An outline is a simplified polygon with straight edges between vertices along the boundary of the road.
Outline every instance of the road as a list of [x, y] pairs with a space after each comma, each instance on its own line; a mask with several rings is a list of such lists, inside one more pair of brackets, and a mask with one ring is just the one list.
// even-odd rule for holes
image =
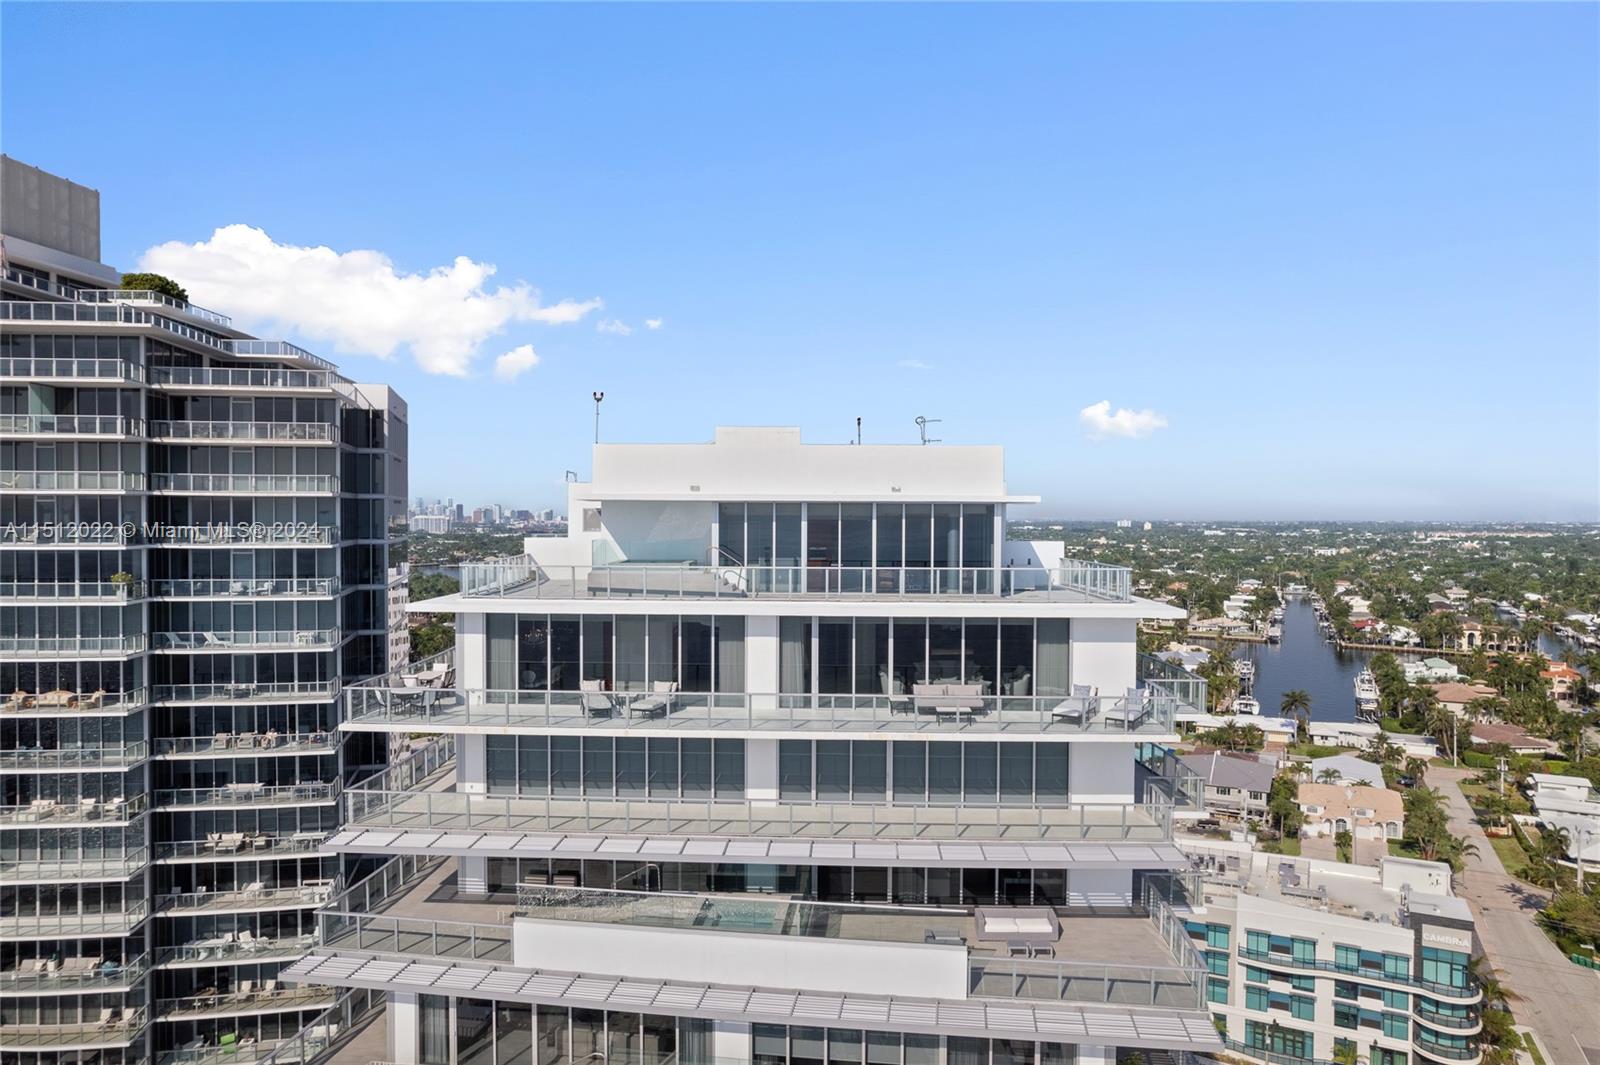
[[1533, 914], [1544, 906], [1548, 894], [1520, 883], [1508, 874], [1457, 785], [1473, 772], [1436, 766], [1427, 771], [1427, 783], [1442, 792], [1448, 808], [1451, 832], [1474, 843], [1479, 854], [1468, 857], [1464, 871], [1457, 879], [1458, 890], [1475, 912], [1479, 937], [1496, 976], [1511, 994], [1511, 1007], [1519, 1022], [1533, 1029], [1553, 1059], [1548, 1065], [1600, 1065], [1600, 974], [1572, 964], [1534, 923]]

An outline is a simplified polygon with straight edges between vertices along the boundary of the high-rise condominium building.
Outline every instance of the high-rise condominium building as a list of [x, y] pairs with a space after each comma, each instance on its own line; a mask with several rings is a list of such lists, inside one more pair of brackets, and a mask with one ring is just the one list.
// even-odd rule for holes
[[596, 445], [591, 483], [571, 485], [568, 536], [528, 539], [537, 554], [463, 567], [461, 593], [413, 607], [455, 613], [459, 641], [451, 653], [346, 691], [346, 732], [405, 734], [412, 754], [346, 795], [349, 820], [330, 848], [387, 863], [323, 910], [320, 944], [283, 976], [383, 996], [386, 1015], [339, 1059], [426, 1065], [1101, 1065], [1135, 1049], [1147, 1064], [1222, 1046], [1205, 998], [1203, 964], [1184, 927], [1198, 905], [1187, 859], [1172, 841], [1174, 711], [1206, 704], [1201, 680], [1136, 652], [1137, 622], [1181, 612], [1131, 595], [1127, 569], [1064, 559], [1060, 544], [1005, 541], [1007, 508], [1037, 500], [1008, 492], [999, 447], [805, 446], [794, 429], [720, 429], [710, 445]]
[[300, 1029], [333, 999], [333, 990], [290, 985], [279, 973], [313, 942], [315, 908], [340, 890], [338, 855], [328, 847], [347, 775], [383, 765], [385, 744], [339, 730], [342, 684], [388, 670], [387, 534], [405, 499], [405, 403], [386, 388], [355, 385], [294, 344], [251, 338], [222, 315], [155, 292], [120, 290], [120, 273], [99, 261], [99, 194], [9, 159], [0, 159], [5, 260], [0, 318], [0, 958], [0, 1061], [17, 1065], [192, 1065], [255, 1053]]

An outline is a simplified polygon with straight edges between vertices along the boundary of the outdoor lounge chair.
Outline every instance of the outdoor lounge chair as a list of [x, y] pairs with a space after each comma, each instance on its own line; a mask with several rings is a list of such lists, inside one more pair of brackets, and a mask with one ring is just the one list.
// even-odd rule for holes
[[598, 717], [611, 717], [614, 709], [611, 696], [603, 690], [603, 680], [594, 679], [580, 681], [581, 704], [587, 715]]

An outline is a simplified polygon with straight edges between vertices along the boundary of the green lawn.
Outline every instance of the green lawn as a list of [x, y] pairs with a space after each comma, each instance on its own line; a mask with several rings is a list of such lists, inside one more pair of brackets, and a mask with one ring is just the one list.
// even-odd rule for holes
[[1287, 856], [1301, 856], [1301, 839], [1297, 836], [1274, 841], [1268, 841], [1261, 844], [1261, 849], [1266, 852], [1279, 854]]
[[1527, 854], [1514, 836], [1489, 836], [1489, 841], [1501, 863], [1510, 875], [1519, 876], [1527, 860]]
[[1406, 840], [1389, 839], [1387, 843], [1390, 856], [1414, 859], [1420, 859], [1420, 855], [1415, 848]]

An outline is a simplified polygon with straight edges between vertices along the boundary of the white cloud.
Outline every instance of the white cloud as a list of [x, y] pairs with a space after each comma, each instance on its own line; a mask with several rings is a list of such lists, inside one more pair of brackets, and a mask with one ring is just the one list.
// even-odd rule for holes
[[516, 321], [557, 325], [575, 323], [604, 304], [598, 298], [541, 305], [539, 291], [525, 283], [487, 287], [497, 268], [459, 255], [451, 264], [420, 273], [401, 273], [387, 256], [375, 250], [336, 251], [325, 246], [307, 247], [278, 243], [261, 229], [237, 223], [216, 229], [210, 239], [192, 244], [170, 242], [152, 247], [140, 257], [139, 268], [171, 276], [186, 288], [197, 303], [230, 313], [245, 329], [291, 332], [332, 346], [334, 353], [393, 357], [400, 346], [408, 347], [422, 369], [432, 373], [465, 376], [482, 343]]
[[537, 365], [540, 361], [531, 344], [524, 344], [498, 357], [495, 362], [494, 373], [496, 377], [508, 380], [513, 379]]
[[596, 327], [599, 332], [625, 336], [632, 334], [633, 328], [616, 319], [598, 321]]
[[663, 326], [664, 322], [662, 318], [649, 318], [644, 320], [645, 327], [652, 331], [658, 330]]
[[920, 360], [914, 359], [902, 359], [897, 362], [897, 367], [904, 369], [920, 371], [926, 371], [934, 369], [932, 365]]
[[1166, 417], [1148, 409], [1136, 411], [1121, 407], [1112, 413], [1110, 400], [1103, 400], [1080, 410], [1079, 420], [1092, 439], [1104, 439], [1110, 437], [1119, 437], [1135, 439], [1147, 436], [1168, 425]]

